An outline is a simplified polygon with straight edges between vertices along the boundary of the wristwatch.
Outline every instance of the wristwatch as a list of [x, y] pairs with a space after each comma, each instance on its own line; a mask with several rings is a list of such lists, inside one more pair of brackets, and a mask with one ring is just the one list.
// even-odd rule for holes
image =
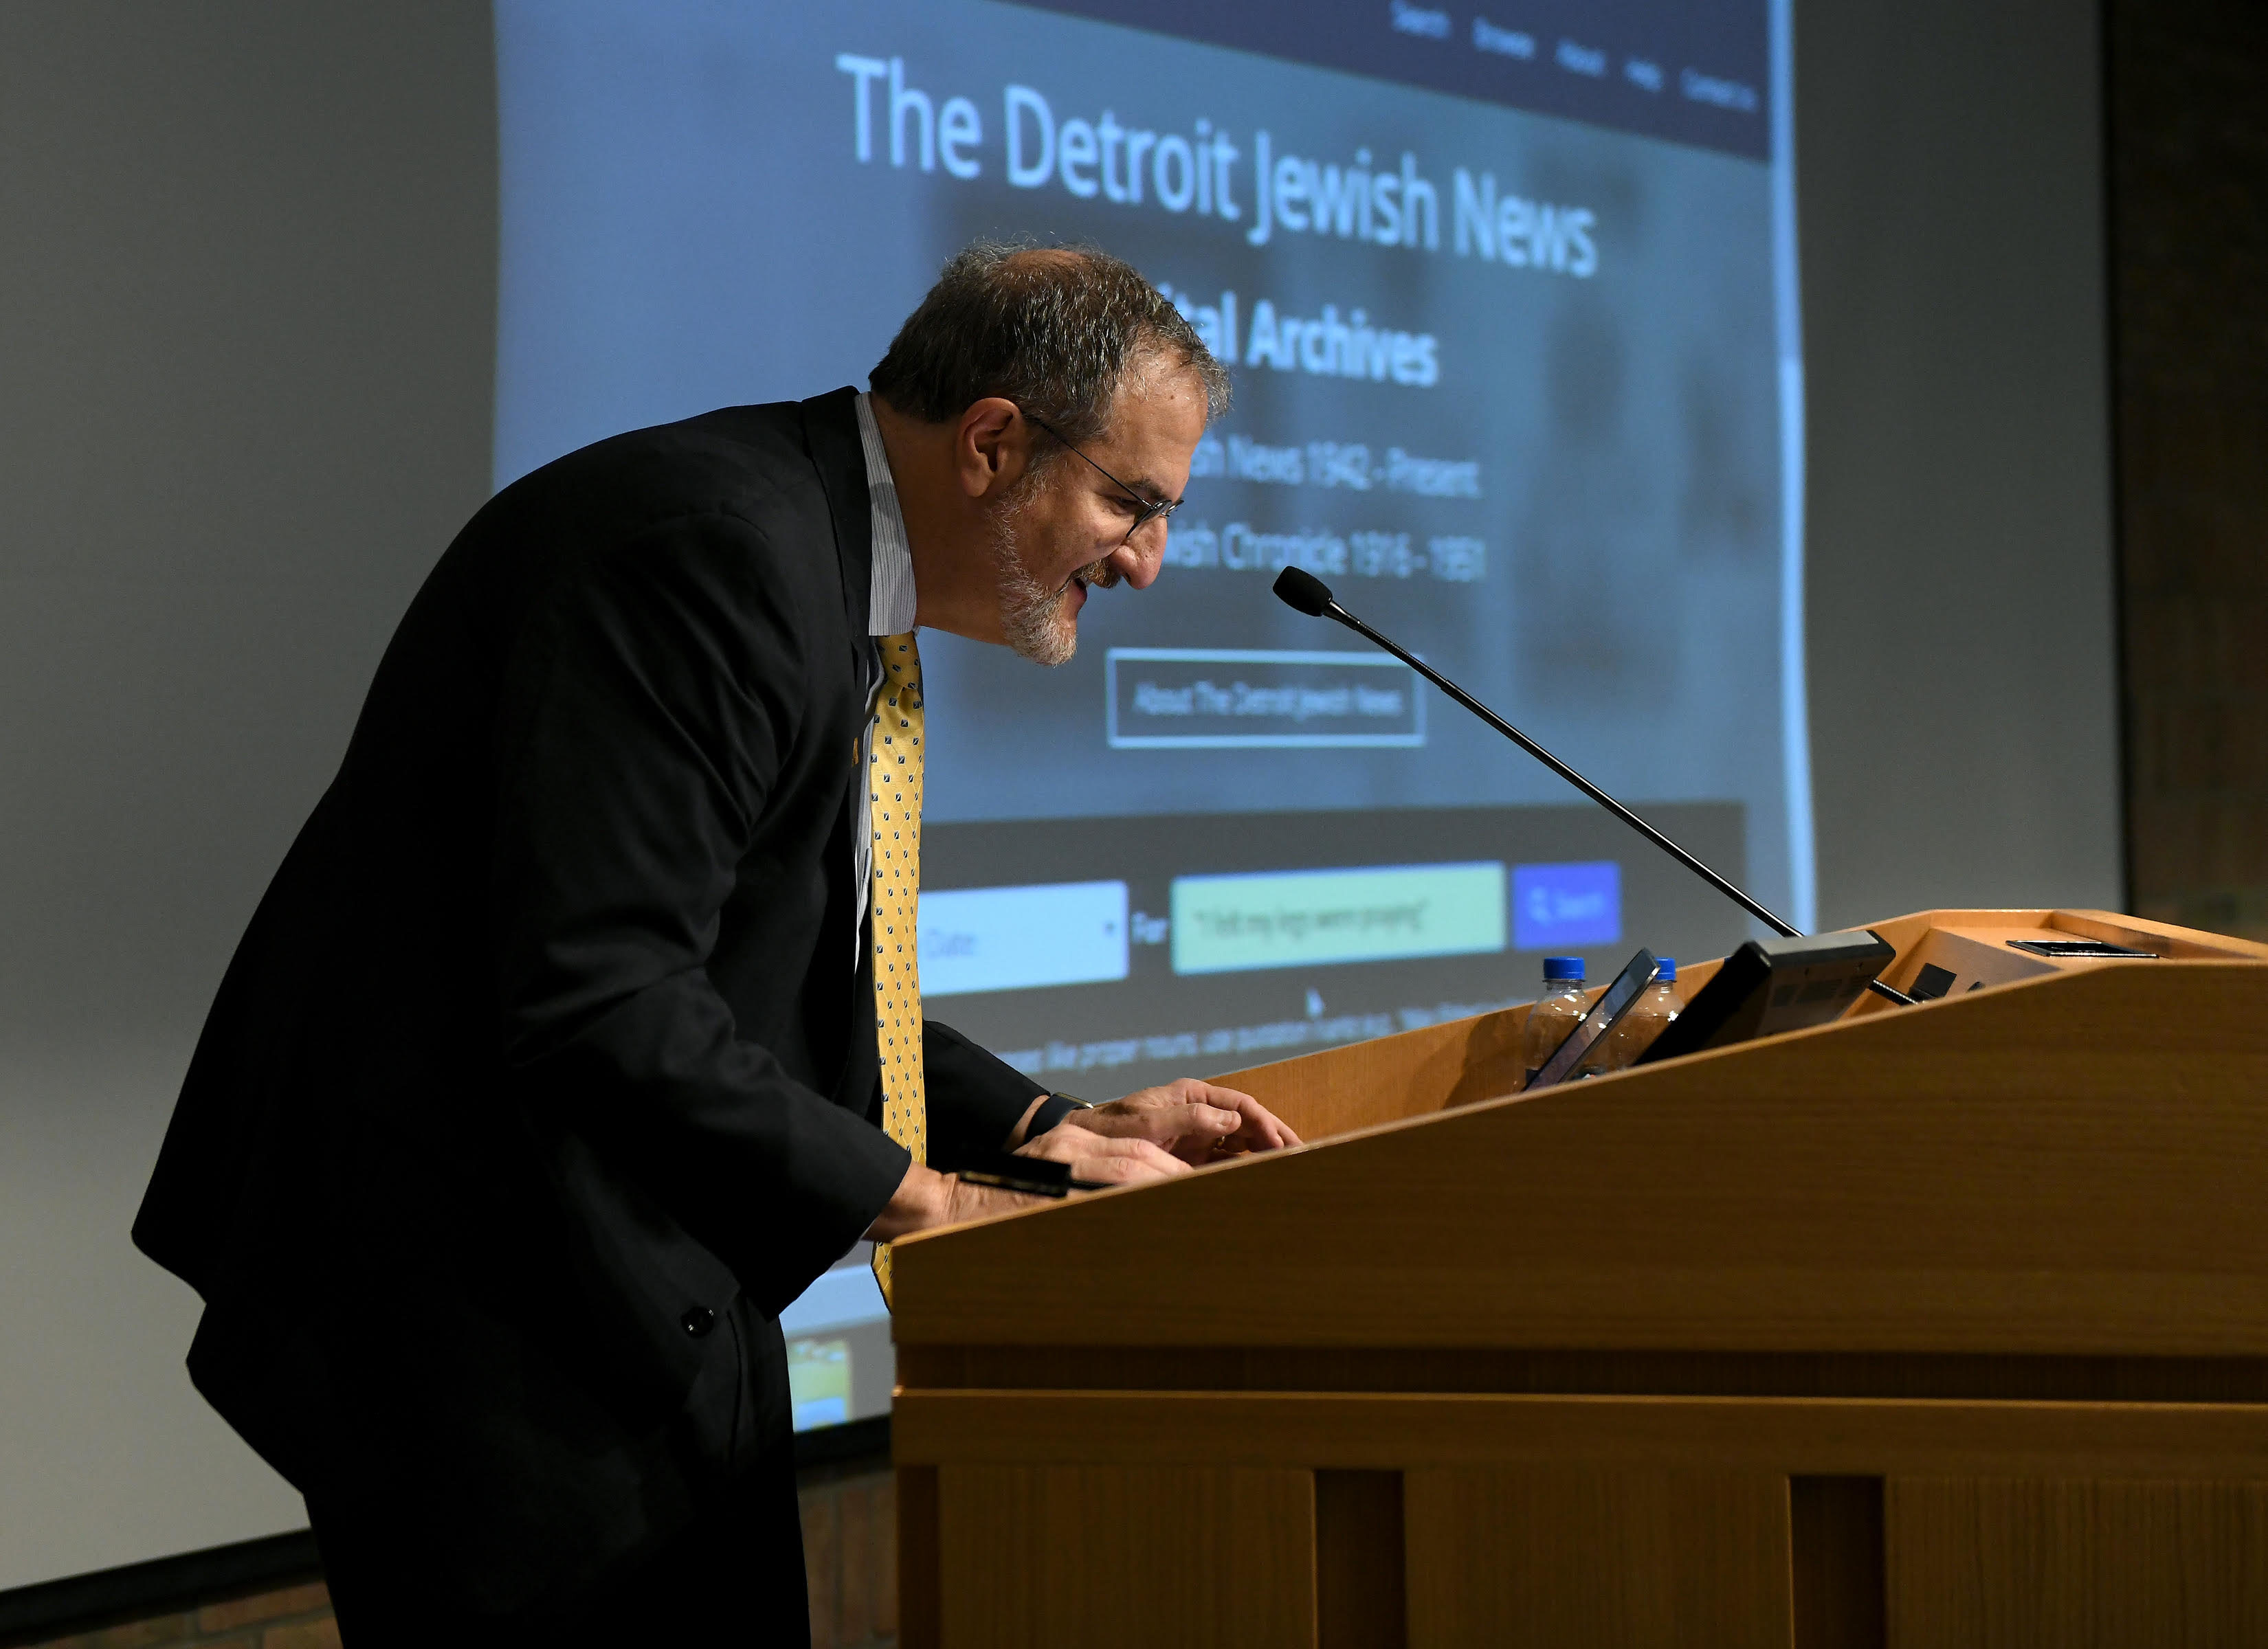
[[1094, 1108], [1088, 1102], [1066, 1093], [1050, 1092], [1033, 1114], [1024, 1137], [1024, 1143], [1028, 1144], [1058, 1125], [1072, 1110]]

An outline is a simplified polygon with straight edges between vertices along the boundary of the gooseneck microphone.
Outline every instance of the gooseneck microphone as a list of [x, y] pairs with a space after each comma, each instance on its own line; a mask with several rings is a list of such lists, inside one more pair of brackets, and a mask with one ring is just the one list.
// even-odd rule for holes
[[[1783, 938], [1799, 937], [1799, 931], [1415, 655], [1360, 620], [1336, 601], [1329, 587], [1305, 570], [1287, 565], [1274, 582], [1274, 593], [1289, 606], [1307, 615], [1332, 619], [1403, 662], [1473, 714], [1520, 747]], [[1911, 998], [1877, 980], [1869, 983], [1876, 993], [1903, 1005], [1913, 1005]]]

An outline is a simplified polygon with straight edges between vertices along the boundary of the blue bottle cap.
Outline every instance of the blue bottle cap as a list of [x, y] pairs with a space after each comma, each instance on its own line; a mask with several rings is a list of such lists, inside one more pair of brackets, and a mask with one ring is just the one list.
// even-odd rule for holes
[[1663, 957], [1658, 959], [1659, 971], [1655, 983], [1674, 983], [1676, 978], [1676, 963], [1674, 958]]
[[1585, 978], [1585, 964], [1582, 958], [1565, 956], [1546, 956], [1543, 965], [1543, 978], [1547, 983], [1565, 982], [1582, 982]]

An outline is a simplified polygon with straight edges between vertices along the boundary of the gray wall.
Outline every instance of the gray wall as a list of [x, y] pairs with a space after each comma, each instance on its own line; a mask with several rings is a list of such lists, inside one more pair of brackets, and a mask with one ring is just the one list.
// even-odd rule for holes
[[1837, 927], [1932, 907], [2069, 904], [2116, 909], [2124, 897], [2116, 697], [2097, 16], [2088, 0], [1870, 0], [1797, 7], [1797, 161], [1808, 403], [1808, 653], [1821, 925]]
[[[296, 1527], [298, 1504], [197, 1401], [180, 1369], [195, 1301], [129, 1248], [125, 1234], [202, 1012], [264, 881], [334, 768], [379, 648], [420, 577], [487, 488], [495, 254], [494, 101], [487, 8], [472, 3], [9, 0], [0, 21], [0, 1587]], [[2094, 15], [2085, 4], [1819, 2], [1798, 15], [1800, 203], [1810, 392], [1811, 676], [1822, 921], [1844, 922], [1955, 902], [2116, 903], [2118, 886]]]
[[302, 1525], [299, 1504], [198, 1402], [180, 1370], [195, 1299], [129, 1249], [125, 1234], [200, 1018], [251, 908], [335, 765], [379, 651], [421, 576], [487, 490], [494, 324], [495, 133], [489, 13], [482, 4], [200, 0], [196, 4], [12, 0], [0, 9], [0, 1587]]

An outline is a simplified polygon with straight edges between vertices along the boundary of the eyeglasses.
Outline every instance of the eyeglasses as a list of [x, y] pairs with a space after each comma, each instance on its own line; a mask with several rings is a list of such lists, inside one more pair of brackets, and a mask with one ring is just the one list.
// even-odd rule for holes
[[1093, 460], [1045, 422], [1026, 410], [1022, 415], [1031, 423], [1057, 440], [1113, 484], [1137, 507], [1137, 512], [1121, 544], [1130, 544], [1134, 535], [1152, 520], [1169, 518], [1183, 500], [1148, 500]]

